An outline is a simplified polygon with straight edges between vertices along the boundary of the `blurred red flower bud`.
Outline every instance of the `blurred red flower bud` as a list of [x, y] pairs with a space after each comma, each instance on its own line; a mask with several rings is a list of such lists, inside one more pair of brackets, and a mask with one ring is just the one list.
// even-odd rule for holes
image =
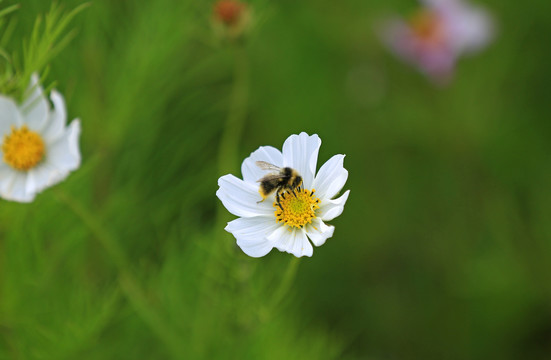
[[217, 20], [223, 23], [228, 26], [233, 26], [237, 24], [241, 19], [246, 8], [245, 4], [238, 1], [230, 0], [221, 0], [216, 2], [214, 6], [214, 15]]

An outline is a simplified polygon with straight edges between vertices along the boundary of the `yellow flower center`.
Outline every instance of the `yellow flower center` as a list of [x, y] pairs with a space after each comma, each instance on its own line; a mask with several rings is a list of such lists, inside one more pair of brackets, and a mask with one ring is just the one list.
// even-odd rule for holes
[[411, 27], [416, 36], [420, 39], [428, 44], [434, 45], [438, 45], [444, 42], [443, 26], [441, 18], [435, 13], [428, 10], [421, 10], [413, 15], [410, 20]]
[[34, 167], [43, 159], [45, 152], [45, 146], [43, 140], [39, 134], [30, 130], [25, 125], [18, 129], [12, 128], [11, 134], [5, 136], [2, 146], [3, 160], [14, 169], [22, 171], [28, 170]]
[[281, 222], [291, 227], [301, 228], [307, 224], [312, 222], [312, 219], [316, 217], [315, 210], [319, 208], [320, 200], [314, 195], [315, 189], [310, 190], [304, 189], [295, 189], [294, 192], [286, 191], [281, 193], [279, 199], [279, 205], [276, 200], [273, 205], [276, 209], [275, 214], [277, 222]]

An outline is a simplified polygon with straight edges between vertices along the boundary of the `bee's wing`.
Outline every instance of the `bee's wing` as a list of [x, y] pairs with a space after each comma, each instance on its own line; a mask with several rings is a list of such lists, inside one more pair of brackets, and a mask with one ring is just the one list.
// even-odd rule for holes
[[278, 173], [270, 173], [261, 178], [262, 179], [257, 180], [257, 182], [263, 182], [282, 179], [282, 175]]
[[279, 167], [264, 161], [256, 161], [256, 165], [260, 168], [264, 170], [270, 170], [279, 171], [282, 169]]

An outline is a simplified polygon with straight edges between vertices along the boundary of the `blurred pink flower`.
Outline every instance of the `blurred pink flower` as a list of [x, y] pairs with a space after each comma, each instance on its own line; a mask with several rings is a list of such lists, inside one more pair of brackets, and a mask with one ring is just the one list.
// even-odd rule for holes
[[438, 83], [442, 83], [451, 79], [457, 59], [462, 55], [476, 52], [485, 46], [493, 39], [494, 29], [491, 18], [486, 11], [461, 0], [421, 0], [424, 5], [421, 9], [408, 19], [393, 19], [386, 22], [382, 29], [381, 35], [382, 39], [393, 52]]

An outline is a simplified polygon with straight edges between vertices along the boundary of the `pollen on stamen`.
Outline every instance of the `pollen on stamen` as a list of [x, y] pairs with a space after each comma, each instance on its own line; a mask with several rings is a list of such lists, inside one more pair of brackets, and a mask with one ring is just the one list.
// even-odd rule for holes
[[22, 171], [26, 171], [34, 167], [41, 162], [45, 154], [45, 147], [44, 142], [40, 135], [37, 133], [28, 129], [27, 126], [22, 126], [21, 128], [17, 129], [13, 126], [10, 134], [5, 136], [2, 144], [3, 160], [14, 169]]
[[273, 204], [276, 209], [275, 214], [277, 222], [281, 222], [290, 227], [299, 229], [312, 222], [312, 219], [316, 218], [315, 210], [320, 208], [319, 207], [320, 200], [316, 197], [314, 195], [315, 190], [299, 189], [301, 190], [295, 189], [295, 196], [284, 197], [290, 191], [286, 191], [280, 194], [279, 203], [277, 201]]

